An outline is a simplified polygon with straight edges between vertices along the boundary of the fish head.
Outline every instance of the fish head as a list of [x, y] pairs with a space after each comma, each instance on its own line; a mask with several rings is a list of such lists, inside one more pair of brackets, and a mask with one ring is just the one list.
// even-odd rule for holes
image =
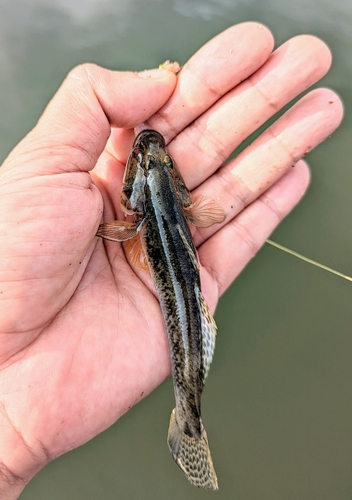
[[148, 129], [140, 132], [136, 137], [132, 146], [132, 150], [137, 149], [143, 154], [147, 152], [154, 147], [155, 149], [160, 148], [165, 149], [165, 140], [163, 136], [158, 132], [154, 130]]
[[143, 130], [137, 136], [134, 141], [126, 167], [123, 183], [121, 198], [121, 203], [122, 209], [126, 214], [143, 213], [145, 198], [145, 188], [149, 174], [156, 169], [164, 169], [172, 172], [176, 167], [166, 148], [164, 136], [154, 130]]
[[157, 167], [161, 168], [165, 167], [170, 169], [173, 165], [172, 160], [166, 149], [165, 140], [161, 134], [154, 130], [144, 130], [138, 134], [134, 142], [132, 149], [135, 155], [140, 158], [141, 165], [147, 177], [149, 171]]

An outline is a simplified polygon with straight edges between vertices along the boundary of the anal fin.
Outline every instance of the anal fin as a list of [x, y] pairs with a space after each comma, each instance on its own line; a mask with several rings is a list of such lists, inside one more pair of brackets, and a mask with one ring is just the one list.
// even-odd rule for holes
[[203, 359], [204, 378], [206, 378], [208, 374], [213, 357], [215, 346], [217, 329], [215, 321], [203, 296], [198, 286], [195, 291], [198, 304], [201, 314], [202, 341]]

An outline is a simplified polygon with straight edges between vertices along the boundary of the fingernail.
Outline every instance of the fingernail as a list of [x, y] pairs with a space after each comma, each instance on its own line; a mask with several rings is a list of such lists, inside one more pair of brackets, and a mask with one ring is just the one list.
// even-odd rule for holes
[[163, 69], [151, 69], [149, 70], [145, 70], [141, 72], [138, 73], [138, 76], [142, 77], [140, 78], [153, 79], [164, 79], [168, 71]]

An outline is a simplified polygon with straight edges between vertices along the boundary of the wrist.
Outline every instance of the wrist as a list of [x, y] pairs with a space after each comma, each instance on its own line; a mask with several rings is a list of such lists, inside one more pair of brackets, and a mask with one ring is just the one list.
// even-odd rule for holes
[[24, 488], [40, 469], [44, 467], [48, 461], [48, 457], [44, 450], [39, 447], [36, 449], [29, 444], [24, 438], [20, 431], [15, 428], [3, 414], [1, 414], [0, 423], [0, 500], [14, 500], [18, 498]]
[[22, 478], [15, 475], [7, 466], [0, 462], [0, 498], [3, 500], [16, 500], [24, 489], [26, 483]]

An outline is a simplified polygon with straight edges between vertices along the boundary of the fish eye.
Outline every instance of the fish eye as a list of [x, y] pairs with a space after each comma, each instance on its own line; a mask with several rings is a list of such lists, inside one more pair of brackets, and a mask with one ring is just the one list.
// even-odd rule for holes
[[136, 159], [137, 157], [138, 162], [141, 163], [143, 158], [143, 156], [141, 150], [139, 146], [136, 146], [133, 151], [133, 154]]

